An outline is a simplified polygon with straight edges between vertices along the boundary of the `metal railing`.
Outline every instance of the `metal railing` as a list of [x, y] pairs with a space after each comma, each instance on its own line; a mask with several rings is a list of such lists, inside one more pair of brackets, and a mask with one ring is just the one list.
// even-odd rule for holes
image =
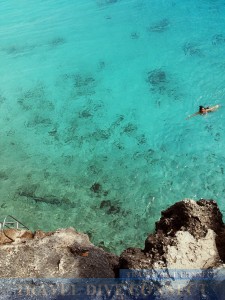
[[5, 229], [14, 229], [19, 230], [24, 229], [28, 230], [30, 229], [21, 222], [14, 217], [10, 215], [7, 215], [4, 219], [2, 223], [0, 220], [0, 233], [3, 233], [5, 236], [13, 241], [14, 241], [13, 239], [6, 234]]

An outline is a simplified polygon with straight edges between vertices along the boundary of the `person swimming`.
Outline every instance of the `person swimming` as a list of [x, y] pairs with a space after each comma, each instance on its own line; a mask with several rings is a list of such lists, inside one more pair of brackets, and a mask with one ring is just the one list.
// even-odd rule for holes
[[208, 112], [206, 111], [210, 109], [209, 106], [208, 107], [200, 106], [199, 107], [199, 112], [198, 110], [199, 114], [205, 114]]
[[208, 107], [205, 107], [201, 105], [200, 107], [199, 105], [199, 111], [187, 117], [186, 120], [191, 118], [197, 115], [204, 115], [210, 112], [212, 112], [216, 110], [220, 107], [220, 105], [216, 105], [212, 107], [206, 106]]

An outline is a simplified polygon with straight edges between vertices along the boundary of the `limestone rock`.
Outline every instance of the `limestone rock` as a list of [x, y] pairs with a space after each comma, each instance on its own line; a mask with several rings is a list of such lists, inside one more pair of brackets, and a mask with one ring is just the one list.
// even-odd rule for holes
[[0, 231], [0, 245], [2, 244], [11, 243], [19, 239], [21, 240], [24, 239], [29, 239], [33, 238], [34, 235], [33, 234], [31, 231], [25, 230], [7, 229], [5, 229]]
[[17, 231], [17, 236], [14, 230], [10, 230], [11, 238], [14, 233], [14, 241], [8, 241], [0, 246], [0, 262], [1, 260], [0, 275], [1, 278], [17, 277], [22, 278], [55, 278], [59, 277], [68, 278], [113, 278], [117, 269], [118, 259], [115, 255], [104, 252], [101, 248], [96, 247], [91, 244], [87, 235], [76, 232], [73, 228], [54, 231], [50, 233], [36, 232], [33, 237], [26, 232]]
[[[141, 275], [142, 280], [147, 279], [157, 281], [157, 278], [166, 278], [166, 280], [158, 280], [157, 288], [154, 294], [157, 299], [180, 299], [175, 292], [183, 288], [182, 297], [186, 294], [186, 299], [191, 299], [184, 287], [188, 287], [192, 279], [198, 274], [204, 272], [204, 270], [221, 266], [225, 258], [225, 230], [220, 211], [215, 201], [212, 200], [208, 201], [202, 199], [196, 202], [192, 200], [185, 199], [184, 201], [179, 202], [162, 212], [162, 217], [156, 224], [156, 230], [154, 234], [150, 234], [146, 240], [144, 249], [130, 248], [124, 251], [120, 257], [120, 269], [133, 269], [134, 278], [136, 275], [135, 270], [146, 269], [147, 273], [142, 272]], [[174, 273], [177, 270], [196, 270], [197, 273], [192, 274], [184, 280], [176, 280]]]
[[[120, 266], [123, 268], [139, 269], [148, 268], [152, 268], [156, 265], [175, 268], [195, 266], [195, 268], [205, 268], [215, 265], [220, 259], [220, 254], [217, 248], [217, 238], [222, 235], [224, 229], [224, 225], [222, 220], [222, 216], [215, 201], [200, 200], [196, 202], [193, 200], [186, 200], [179, 202], [162, 212], [162, 217], [156, 224], [156, 232], [149, 235], [145, 242], [145, 247], [143, 250], [139, 249], [129, 249], [124, 251], [120, 258]], [[199, 254], [201, 254], [202, 260], [199, 261]], [[199, 263], [196, 264], [197, 258]]]

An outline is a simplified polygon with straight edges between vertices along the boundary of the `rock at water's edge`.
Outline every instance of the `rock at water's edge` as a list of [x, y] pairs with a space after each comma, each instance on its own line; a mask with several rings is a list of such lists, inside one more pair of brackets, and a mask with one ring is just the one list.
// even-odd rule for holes
[[[170, 299], [190, 299], [188, 291], [193, 278], [188, 278], [182, 281], [182, 291], [178, 298], [170, 292], [178, 290], [178, 286], [173, 274], [172, 270], [196, 270], [200, 273], [211, 268], [217, 290], [213, 290], [213, 294], [220, 295], [224, 284], [217, 280], [223, 273], [225, 258], [225, 227], [222, 219], [222, 215], [215, 201], [202, 199], [197, 201], [186, 199], [173, 205], [163, 212], [161, 218], [156, 224], [156, 232], [148, 236], [142, 249], [138, 248], [128, 248], [118, 257], [113, 254], [107, 253], [102, 249], [91, 244], [87, 235], [79, 233], [72, 228], [59, 230], [47, 233], [40, 231], [34, 233], [27, 231], [5, 230], [6, 236], [2, 232], [0, 236], [0, 277], [5, 278], [15, 277], [22, 278], [112, 278], [119, 277], [119, 269], [138, 270], [151, 270], [147, 277], [143, 276], [143, 280], [147, 278], [155, 297], [159, 299], [168, 299], [168, 287], [170, 294]], [[205, 293], [199, 291], [199, 284], [195, 282], [193, 293], [200, 296]], [[163, 274], [167, 276], [167, 281], [156, 281]], [[129, 282], [127, 287], [124, 283], [124, 293], [128, 294]]]
[[23, 231], [7, 230], [6, 233], [11, 239], [6, 240], [5, 234], [1, 233], [0, 244], [0, 277], [3, 278], [15, 277], [22, 278], [96, 278], [114, 278], [116, 273], [116, 268], [118, 264], [118, 257], [112, 254], [106, 252], [90, 243], [88, 235], [76, 232], [73, 228], [69, 228], [47, 233], [39, 231], [33, 234], [27, 231]]

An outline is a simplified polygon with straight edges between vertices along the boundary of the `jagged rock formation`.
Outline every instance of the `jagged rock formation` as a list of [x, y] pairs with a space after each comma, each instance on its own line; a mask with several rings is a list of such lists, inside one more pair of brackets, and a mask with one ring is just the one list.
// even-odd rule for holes
[[[154, 234], [150, 234], [146, 240], [144, 249], [130, 248], [124, 251], [120, 257], [120, 268], [138, 270], [142, 269], [151, 270], [146, 276], [142, 272], [142, 279], [147, 278], [152, 278], [156, 279], [164, 276], [165, 280], [160, 281], [157, 288], [153, 294], [160, 299], [192, 299], [195, 292], [200, 290], [198, 285], [191, 282], [197, 274], [202, 274], [202, 270], [213, 269], [214, 274], [212, 278], [217, 276], [217, 268], [222, 269], [224, 268], [223, 264], [225, 256], [225, 231], [221, 213], [218, 208], [217, 204], [213, 200], [209, 201], [203, 200], [196, 201], [189, 199], [179, 202], [162, 212], [162, 217], [156, 224], [156, 230]], [[174, 270], [186, 271], [190, 275], [182, 280], [175, 280]], [[183, 290], [182, 295], [177, 296], [177, 289], [180, 293], [181, 287]], [[190, 285], [196, 288], [190, 293]], [[198, 281], [198, 283], [204, 286], [203, 282]]]
[[[15, 277], [24, 278], [119, 278], [119, 269], [125, 269], [132, 270], [132, 276], [140, 279], [135, 281], [135, 290], [134, 283], [131, 279], [124, 280], [120, 291], [126, 299], [137, 299], [150, 294], [153, 299], [213, 299], [222, 299], [225, 282], [224, 270], [225, 252], [225, 227], [222, 219], [222, 215], [215, 201], [200, 200], [196, 201], [187, 199], [173, 205], [162, 213], [162, 217], [156, 224], [155, 233], [150, 234], [145, 241], [144, 249], [134, 248], [128, 248], [119, 257], [108, 253], [90, 243], [88, 235], [76, 232], [73, 228], [59, 230], [47, 233], [40, 231], [34, 233], [27, 231], [6, 230], [0, 234], [0, 277], [5, 278]], [[174, 270], [196, 270], [181, 280], [177, 280]], [[196, 275], [200, 274], [210, 275], [211, 281], [196, 281]], [[106, 299], [99, 294], [92, 285], [91, 296], [95, 299]], [[111, 299], [117, 299], [119, 294], [115, 291], [111, 295]], [[10, 298], [5, 297], [0, 299], [14, 299], [11, 294]], [[143, 287], [142, 281], [148, 285]], [[0, 283], [0, 291], [2, 294], [2, 288]], [[147, 270], [140, 273], [143, 269]]]
[[123, 268], [137, 269], [165, 267], [170, 268], [205, 268], [212, 267], [218, 264], [223, 256], [223, 251], [217, 248], [217, 244], [223, 235], [224, 225], [222, 220], [222, 216], [215, 201], [211, 201], [201, 200], [196, 202], [193, 200], [185, 200], [175, 204], [165, 211], [162, 212], [162, 217], [156, 224], [156, 232], [149, 235], [145, 242], [145, 246], [144, 250], [131, 248], [124, 251], [120, 258], [120, 266]]

